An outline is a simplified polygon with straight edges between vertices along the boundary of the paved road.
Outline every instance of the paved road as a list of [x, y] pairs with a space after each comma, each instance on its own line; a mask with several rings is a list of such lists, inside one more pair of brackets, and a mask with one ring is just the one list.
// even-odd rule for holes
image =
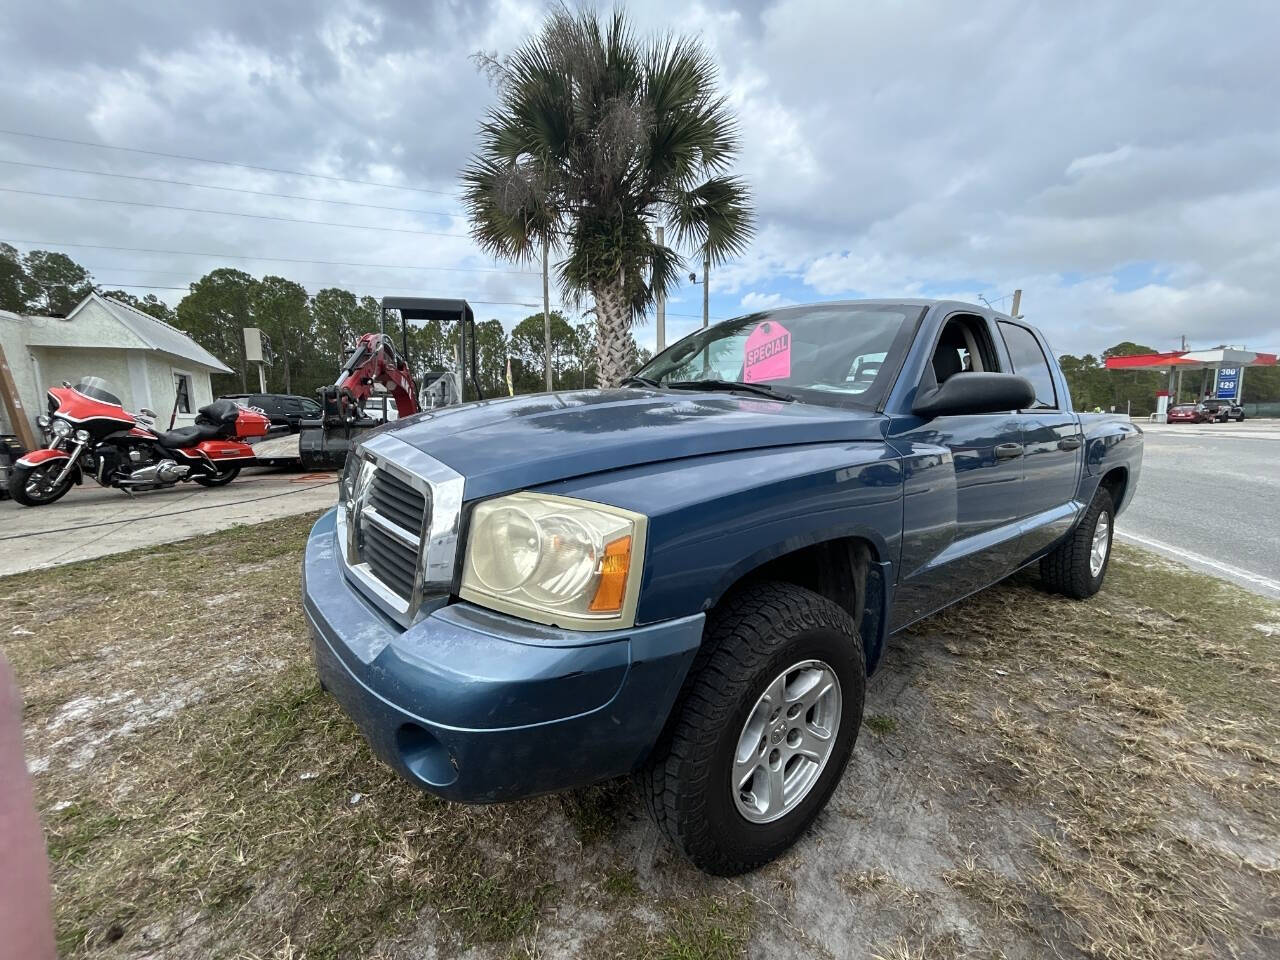
[[105, 489], [89, 481], [53, 504], [35, 508], [23, 507], [8, 499], [0, 503], [0, 576], [173, 541], [236, 526], [325, 508], [336, 502], [336, 473], [310, 474], [252, 466], [226, 487], [209, 489], [188, 482], [167, 489], [138, 493], [133, 500], [119, 490]]
[[1280, 421], [1247, 420], [1242, 423], [1176, 426], [1140, 424], [1145, 432], [1145, 455], [1138, 492], [1130, 508], [1120, 518], [1116, 528], [1120, 536], [1210, 573], [1230, 579], [1262, 594], [1280, 599]]

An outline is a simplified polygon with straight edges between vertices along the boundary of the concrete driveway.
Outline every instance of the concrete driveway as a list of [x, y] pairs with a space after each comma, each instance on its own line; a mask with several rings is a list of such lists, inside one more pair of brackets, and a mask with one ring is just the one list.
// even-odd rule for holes
[[133, 499], [119, 490], [105, 489], [90, 481], [70, 492], [57, 503], [36, 508], [23, 507], [10, 500], [0, 501], [0, 576], [178, 540], [231, 527], [327, 508], [336, 501], [337, 473], [308, 474], [263, 467], [251, 467], [226, 487], [210, 489], [191, 483], [137, 494]]
[[1280, 598], [1280, 552], [1275, 541], [1280, 528], [1280, 420], [1247, 420], [1241, 423], [1186, 425], [1139, 424], [1145, 433], [1144, 460], [1138, 491], [1130, 508], [1118, 519], [1117, 532], [1121, 537], [1215, 576], [1224, 577], [1265, 596]]

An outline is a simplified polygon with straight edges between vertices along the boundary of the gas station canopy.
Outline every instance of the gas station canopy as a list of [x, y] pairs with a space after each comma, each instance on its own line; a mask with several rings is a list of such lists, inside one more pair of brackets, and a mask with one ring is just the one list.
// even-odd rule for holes
[[1277, 355], [1230, 348], [1220, 348], [1211, 350], [1189, 351], [1109, 357], [1105, 362], [1106, 369], [1178, 368], [1189, 369], [1216, 369], [1224, 367], [1273, 366], [1277, 365]]
[[1227, 347], [1208, 350], [1114, 356], [1106, 359], [1105, 368], [1111, 370], [1167, 370], [1169, 375], [1169, 389], [1157, 391], [1157, 411], [1151, 417], [1158, 422], [1165, 422], [1171, 393], [1173, 404], [1181, 402], [1184, 370], [1203, 370], [1201, 387], [1195, 393], [1195, 399], [1224, 400], [1236, 404], [1243, 403], [1244, 368], [1258, 366], [1276, 366], [1277, 355]]

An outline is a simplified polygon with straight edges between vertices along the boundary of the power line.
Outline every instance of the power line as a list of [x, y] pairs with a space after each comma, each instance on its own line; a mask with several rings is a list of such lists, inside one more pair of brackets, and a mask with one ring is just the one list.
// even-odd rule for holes
[[[402, 287], [374, 284], [366, 284], [362, 281], [356, 280], [351, 280], [340, 283], [335, 282], [331, 279], [304, 278], [288, 277], [294, 282], [304, 285], [348, 287], [349, 286], [396, 290], [420, 289], [416, 287]], [[116, 265], [106, 265], [96, 269], [86, 267], [90, 274], [94, 274], [99, 269], [107, 273], [122, 272], [171, 277], [191, 277], [191, 271], [172, 271], [157, 269], [139, 268]], [[97, 281], [100, 285], [105, 281]]]
[[278, 174], [309, 177], [328, 181], [413, 191], [454, 197], [454, 192], [437, 190], [423, 187], [347, 178], [295, 170], [262, 166], [227, 160], [168, 153], [159, 151], [36, 134], [20, 131], [0, 129], [0, 134], [89, 147], [148, 155], [165, 158], [243, 168]]
[[[166, 290], [190, 292], [190, 285], [180, 286], [152, 284], [122, 283], [111, 280], [96, 279], [94, 286], [105, 289], [127, 289]], [[471, 304], [534, 307], [541, 306], [535, 302], [507, 301], [491, 301], [466, 298]], [[391, 291], [410, 291], [419, 289], [411, 287], [392, 287], [377, 285], [360, 285], [364, 289]], [[310, 281], [312, 286], [341, 288], [339, 284], [324, 283]]]
[[461, 215], [453, 212], [418, 209], [359, 202], [262, 191], [219, 185], [207, 184], [164, 178], [85, 169], [22, 161], [0, 159], [0, 164], [19, 166], [54, 171], [189, 187], [238, 193], [256, 196], [334, 204], [414, 214], [453, 217]]
[[204, 257], [215, 259], [225, 259], [319, 265], [387, 269], [422, 270], [454, 272], [494, 273], [537, 276], [540, 271], [531, 271], [481, 267], [455, 267], [355, 262], [244, 255], [149, 248], [136, 248], [124, 246], [53, 241], [35, 241], [14, 238], [10, 242], [36, 247], [45, 247], [49, 246], [109, 250], [125, 252]]
[[[263, 257], [207, 252], [201, 252], [53, 241], [40, 241], [13, 238], [9, 241], [35, 248], [52, 247], [65, 247], [169, 255], [177, 255], [240, 260], [331, 266], [344, 266], [374, 269], [397, 269], [431, 271], [490, 273], [537, 276], [540, 272], [493, 268], [435, 267], [431, 266], [319, 260], [301, 258]], [[97, 285], [126, 288], [187, 291], [190, 287], [147, 284], [127, 284], [96, 280]], [[356, 282], [351, 284], [368, 289], [405, 290], [420, 289], [413, 287], [392, 287], [368, 285]], [[168, 271], [150, 271], [119, 267], [110, 267], [125, 272], [145, 272], [176, 276], [184, 275]], [[666, 316], [700, 320], [703, 316], [669, 311]], [[500, 305], [539, 306], [535, 303], [470, 301], [476, 303], [488, 303]], [[714, 316], [708, 319], [718, 322], [730, 318]], [[571, 310], [570, 305], [562, 304], [556, 309]], [[323, 284], [327, 286], [343, 286], [336, 284]]]
[[418, 230], [385, 226], [356, 224], [284, 217], [274, 215], [195, 208], [151, 202], [113, 199], [45, 192], [6, 187], [0, 187], [0, 191], [42, 197], [166, 209], [184, 212], [231, 216], [288, 223], [339, 227], [432, 236], [466, 238], [465, 234]]

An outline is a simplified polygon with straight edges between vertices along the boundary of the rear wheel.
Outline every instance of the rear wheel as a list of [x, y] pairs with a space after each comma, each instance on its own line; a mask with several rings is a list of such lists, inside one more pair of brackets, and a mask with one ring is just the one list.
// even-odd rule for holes
[[242, 467], [237, 465], [221, 467], [215, 475], [198, 475], [193, 478], [196, 483], [206, 487], [219, 487], [227, 485], [237, 477]]
[[1050, 589], [1076, 599], [1085, 599], [1097, 593], [1103, 582], [1110, 559], [1113, 536], [1114, 506], [1111, 494], [1106, 488], [1099, 488], [1093, 500], [1068, 538], [1040, 561], [1041, 578]]
[[66, 494], [74, 483], [74, 468], [59, 484], [56, 480], [68, 462], [61, 458], [31, 466], [17, 465], [13, 468], [9, 484], [9, 492], [13, 499], [24, 506], [35, 506], [53, 503]]
[[840, 606], [803, 588], [783, 583], [766, 583], [752, 587], [724, 605], [709, 621], [703, 644], [666, 733], [638, 780], [653, 821], [695, 865], [713, 874], [730, 875], [750, 870], [774, 859], [792, 845], [825, 806], [848, 761], [861, 722], [865, 682], [863, 647], [852, 619]]

